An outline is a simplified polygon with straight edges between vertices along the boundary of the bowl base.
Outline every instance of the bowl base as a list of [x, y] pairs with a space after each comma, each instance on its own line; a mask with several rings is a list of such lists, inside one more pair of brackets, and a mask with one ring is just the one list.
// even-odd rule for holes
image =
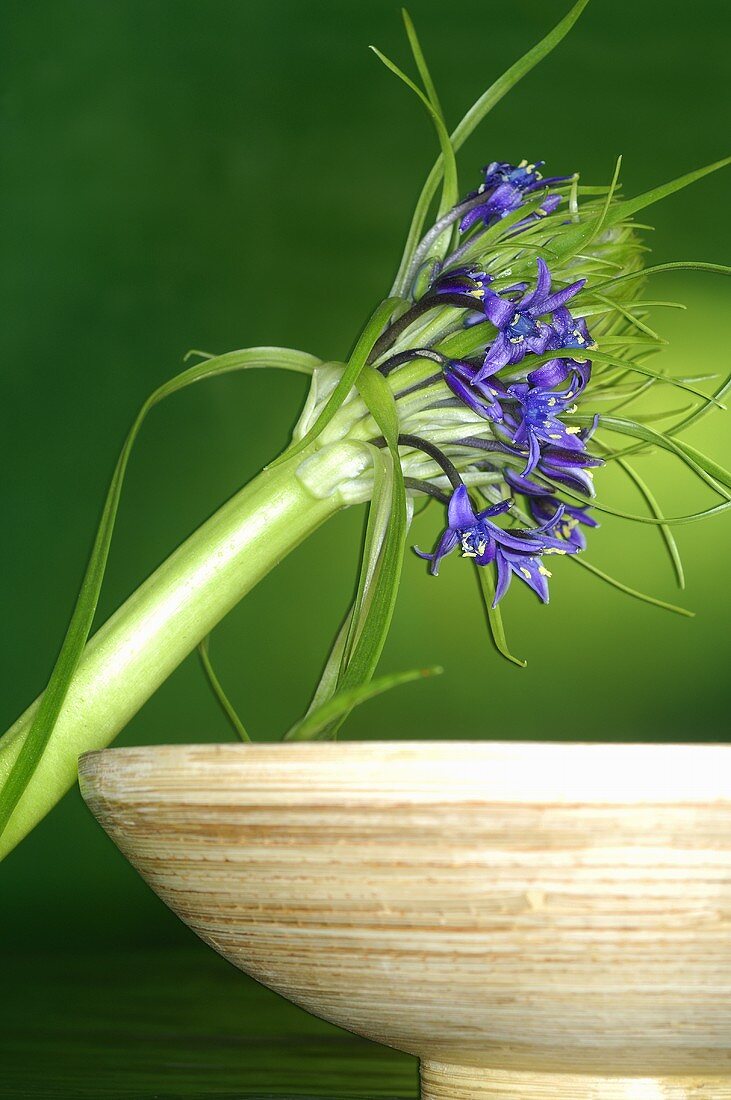
[[420, 1063], [421, 1100], [731, 1100], [731, 1076], [709, 1076], [635, 1077], [577, 1074], [525, 1072], [501, 1069], [497, 1070], [446, 1064], [427, 1060]]

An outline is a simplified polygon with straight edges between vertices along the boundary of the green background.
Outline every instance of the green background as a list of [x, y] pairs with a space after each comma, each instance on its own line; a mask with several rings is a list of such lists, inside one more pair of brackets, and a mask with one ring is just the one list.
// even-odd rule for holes
[[[1, 724], [4, 729], [42, 688], [62, 636], [116, 454], [134, 413], [150, 390], [177, 371], [189, 347], [218, 352], [265, 342], [300, 347], [326, 357], [342, 357], [367, 314], [390, 284], [418, 188], [434, 157], [434, 138], [419, 106], [365, 48], [372, 41], [403, 63], [407, 56], [397, 5], [389, 0], [279, 0], [277, 4], [229, 0], [5, 0], [0, 14], [2, 169], [3, 538], [0, 544], [3, 602]], [[501, 662], [488, 646], [471, 572], [450, 559], [437, 582], [409, 557], [383, 670], [442, 663], [446, 675], [376, 700], [352, 716], [347, 738], [462, 737], [724, 740], [728, 732], [728, 520], [676, 529], [690, 579], [682, 601], [699, 613], [688, 621], [629, 600], [564, 561], [556, 568], [549, 609], [515, 584], [505, 611], [511, 644], [530, 664], [522, 672]], [[569, 39], [499, 106], [463, 151], [461, 180], [466, 191], [488, 159], [545, 158], [552, 173], [580, 169], [586, 182], [606, 182], [621, 151], [625, 191], [634, 193], [728, 153], [727, 46], [731, 12], [725, 0], [698, 0], [691, 12], [661, 0], [594, 0]], [[100, 611], [102, 619], [200, 522], [282, 447], [305, 392], [302, 379], [275, 374], [225, 378], [187, 391], [154, 411], [131, 463]], [[5, 949], [100, 950], [190, 944], [190, 934], [153, 898], [96, 827], [74, 791], [0, 868], [0, 910]], [[223, 623], [211, 643], [217, 669], [255, 738], [275, 739], [302, 710], [354, 584], [362, 511], [338, 516], [265, 580]], [[414, 0], [411, 8], [451, 123], [496, 75], [548, 29], [569, 5], [541, 0], [460, 4]], [[657, 278], [652, 296], [687, 301], [689, 312], [657, 311], [654, 322], [672, 341], [662, 364], [688, 374], [728, 370], [729, 288], [721, 278], [677, 275]], [[652, 259], [728, 260], [728, 174], [718, 174], [650, 211]], [[192, 657], [142, 710], [119, 739], [122, 744], [229, 739], [229, 732]], [[607, 519], [591, 539], [591, 560], [632, 584], [672, 600], [679, 597], [656, 530]], [[712, 502], [678, 465], [652, 458], [644, 465], [668, 514], [682, 514]], [[728, 420], [716, 413], [688, 436], [707, 453], [730, 460]], [[612, 472], [597, 477], [603, 499], [637, 509], [642, 505]], [[439, 518], [432, 510], [415, 525], [415, 541], [430, 542]]]

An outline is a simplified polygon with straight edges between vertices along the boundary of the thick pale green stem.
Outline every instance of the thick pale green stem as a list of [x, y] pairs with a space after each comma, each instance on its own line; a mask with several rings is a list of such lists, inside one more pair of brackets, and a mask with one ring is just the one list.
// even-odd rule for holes
[[[77, 759], [81, 752], [107, 746], [164, 680], [225, 615], [268, 572], [301, 541], [344, 504], [336, 486], [353, 453], [345, 444], [304, 460], [300, 459], [264, 471], [232, 498], [167, 559], [92, 638], [84, 651], [50, 742], [31, 781], [0, 839], [0, 860], [29, 832], [75, 782]], [[6, 778], [30, 726], [37, 700], [0, 739], [0, 787]]]

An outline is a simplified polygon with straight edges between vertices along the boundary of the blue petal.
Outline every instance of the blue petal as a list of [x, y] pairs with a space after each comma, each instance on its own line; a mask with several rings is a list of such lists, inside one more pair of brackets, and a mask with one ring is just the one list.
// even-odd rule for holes
[[478, 514], [478, 519], [482, 520], [502, 514], [509, 510], [513, 503], [511, 499], [505, 499], [485, 509]]
[[544, 497], [549, 494], [553, 494], [555, 490], [538, 484], [516, 473], [510, 468], [506, 467], [503, 472], [506, 482], [517, 491], [527, 496]]
[[548, 584], [546, 575], [540, 571], [543, 567], [540, 558], [532, 557], [522, 557], [511, 555], [508, 558], [512, 571], [537, 594], [544, 604], [549, 602]]
[[542, 307], [542, 301], [547, 295], [550, 290], [551, 282], [551, 276], [548, 267], [542, 258], [538, 258], [537, 263], [538, 272], [536, 286], [533, 291], [524, 298], [521, 303], [521, 310], [526, 311], [540, 306], [538, 313], [549, 312]]
[[486, 378], [497, 372], [509, 363], [511, 356], [511, 346], [504, 333], [499, 332], [487, 352], [482, 365], [477, 372], [474, 379], [477, 384]]
[[476, 525], [477, 517], [473, 509], [466, 487], [462, 484], [452, 494], [448, 507], [449, 530], [456, 531], [466, 529]]
[[496, 607], [507, 591], [509, 587], [511, 579], [511, 569], [499, 548], [496, 555], [497, 578], [495, 594], [492, 605], [493, 609]]
[[535, 387], [548, 390], [565, 381], [572, 369], [571, 361], [566, 359], [558, 358], [550, 360], [527, 375], [528, 381]]
[[541, 456], [540, 445], [535, 433], [529, 430], [528, 435], [529, 454], [527, 463], [522, 473], [524, 477], [531, 473], [537, 466]]
[[546, 299], [541, 304], [541, 312], [545, 313], [549, 313], [563, 305], [571, 298], [582, 289], [586, 282], [586, 279], [581, 279], [562, 290], [557, 292]]
[[434, 576], [438, 576], [439, 567], [439, 563], [442, 558], [452, 552], [456, 547], [459, 541], [456, 533], [448, 527], [442, 535], [433, 553], [426, 553], [414, 547], [415, 553], [422, 558], [431, 561], [430, 571]]

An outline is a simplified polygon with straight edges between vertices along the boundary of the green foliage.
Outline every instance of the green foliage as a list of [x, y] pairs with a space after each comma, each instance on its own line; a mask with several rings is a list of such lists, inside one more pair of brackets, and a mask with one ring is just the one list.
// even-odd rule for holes
[[251, 738], [224, 690], [212, 665], [209, 653], [210, 635], [201, 641], [198, 647], [198, 652], [203, 670], [213, 694], [237, 737], [243, 742], [251, 742]]
[[[456, 152], [495, 106], [515, 85], [558, 46], [574, 25], [590, 0], [578, 0], [564, 18], [548, 34], [495, 81], [467, 112], [451, 135], [451, 148]], [[407, 238], [400, 266], [391, 293], [403, 296], [409, 282], [408, 274], [413, 256], [420, 239], [432, 199], [445, 171], [445, 159], [440, 155], [430, 172], [419, 197]]]
[[258, 347], [212, 357], [187, 369], [161, 386], [145, 401], [124, 443], [114, 471], [82, 584], [62, 646], [28, 734], [0, 792], [0, 835], [4, 830], [14, 809], [35, 772], [53, 730], [92, 626], [106, 567], [124, 480], [132, 449], [145, 419], [153, 407], [172, 394], [206, 379], [241, 370], [272, 368], [310, 374], [320, 361], [310, 354], [276, 347]]
[[390, 674], [354, 687], [342, 689], [325, 701], [308, 711], [307, 715], [294, 725], [285, 736], [285, 741], [298, 741], [320, 739], [332, 736], [331, 730], [340, 725], [355, 707], [395, 687], [439, 674], [443, 671], [439, 666], [430, 668]]

